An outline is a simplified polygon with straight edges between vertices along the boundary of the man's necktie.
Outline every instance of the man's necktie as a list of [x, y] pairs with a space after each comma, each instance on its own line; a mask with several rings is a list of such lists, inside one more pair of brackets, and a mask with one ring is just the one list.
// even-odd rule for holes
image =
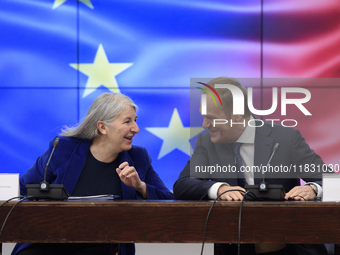
[[238, 185], [242, 187], [244, 187], [246, 183], [244, 175], [244, 173], [240, 171], [241, 166], [243, 166], [243, 163], [242, 158], [240, 152], [240, 148], [243, 143], [234, 143], [233, 146], [234, 155], [236, 160], [237, 175], [238, 179]]

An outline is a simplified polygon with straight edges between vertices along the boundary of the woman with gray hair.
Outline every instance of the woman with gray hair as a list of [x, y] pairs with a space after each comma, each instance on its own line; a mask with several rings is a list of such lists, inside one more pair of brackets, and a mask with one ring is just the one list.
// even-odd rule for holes
[[[93, 102], [84, 120], [77, 127], [66, 127], [59, 137], [60, 141], [50, 161], [46, 176], [46, 181], [55, 184], [63, 184], [71, 196], [85, 196], [109, 194], [117, 195], [124, 199], [174, 199], [173, 194], [168, 190], [151, 165], [151, 159], [145, 148], [132, 145], [133, 137], [140, 131], [136, 122], [137, 118], [136, 111], [137, 107], [130, 98], [122, 94], [108, 93], [103, 93]], [[17, 244], [12, 254], [25, 255], [60, 254], [103, 254], [113, 254], [111, 249], [118, 250], [120, 255], [131, 255], [135, 254], [134, 244], [119, 244], [119, 248], [108, 244], [25, 244]], [[50, 141], [48, 150], [41, 155], [29, 170], [20, 177], [20, 183], [21, 195], [27, 195], [26, 184], [40, 183], [44, 176], [44, 169], [53, 148], [55, 138]]]

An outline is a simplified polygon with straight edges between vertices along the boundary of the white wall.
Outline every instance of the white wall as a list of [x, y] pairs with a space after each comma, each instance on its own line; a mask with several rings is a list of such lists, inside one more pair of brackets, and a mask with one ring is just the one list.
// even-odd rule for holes
[[16, 244], [17, 243], [3, 243], [2, 246], [2, 251], [1, 255], [10, 255], [13, 249]]
[[[157, 244], [153, 243], [152, 244], [148, 243], [137, 243], [136, 246], [136, 255], [160, 255], [158, 254], [167, 255], [200, 255], [201, 253], [202, 244], [191, 244], [193, 243], [187, 244], [182, 244], [168, 243], [170, 244], [161, 243]], [[213, 244], [209, 243], [204, 245], [204, 255], [213, 255], [214, 253], [214, 249]]]

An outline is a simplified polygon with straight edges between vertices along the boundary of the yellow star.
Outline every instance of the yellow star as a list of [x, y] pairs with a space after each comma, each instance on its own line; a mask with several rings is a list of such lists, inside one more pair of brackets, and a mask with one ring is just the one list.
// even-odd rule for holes
[[159, 159], [176, 149], [178, 149], [190, 156], [190, 151], [192, 151], [192, 147], [189, 140], [204, 130], [203, 128], [199, 127], [183, 127], [183, 125], [177, 110], [175, 107], [168, 127], [146, 128], [147, 130], [163, 140], [163, 142], [158, 158]]
[[99, 86], [103, 85], [113, 92], [120, 93], [120, 92], [115, 76], [117, 75], [132, 65], [132, 63], [109, 63], [106, 54], [102, 45], [100, 43], [93, 63], [89, 64], [70, 64], [70, 66], [79, 71], [83, 73], [89, 77], [86, 84], [86, 88], [84, 92], [83, 97], [85, 97], [96, 90]]
[[[67, 1], [68, 0], [55, 0], [53, 5], [52, 9], [55, 9]], [[90, 0], [77, 0], [81, 2], [87, 6], [92, 9], [94, 8]]]

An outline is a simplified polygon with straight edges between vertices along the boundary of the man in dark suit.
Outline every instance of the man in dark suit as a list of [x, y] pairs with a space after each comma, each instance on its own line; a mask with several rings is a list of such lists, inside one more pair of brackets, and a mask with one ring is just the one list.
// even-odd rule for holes
[[[227, 171], [216, 173], [217, 167], [228, 169], [242, 166], [246, 169], [260, 169], [266, 166], [273, 151], [274, 147], [277, 143], [279, 147], [269, 165], [282, 170], [275, 173], [266, 173], [266, 183], [271, 184], [282, 184], [286, 192], [285, 199], [306, 200], [322, 196], [321, 174], [317, 172], [303, 171], [303, 167], [312, 165], [319, 166], [324, 164], [322, 160], [308, 145], [298, 130], [271, 123], [267, 123], [255, 118], [250, 112], [247, 105], [247, 91], [237, 80], [226, 77], [218, 77], [207, 84], [213, 87], [217, 84], [226, 84], [233, 85], [242, 90], [245, 99], [244, 110], [244, 115], [233, 115], [233, 98], [229, 89], [220, 88], [216, 90], [221, 98], [223, 106], [215, 105], [211, 97], [206, 97], [206, 111], [203, 115], [204, 119], [202, 126], [209, 131], [198, 136], [195, 149], [193, 154], [174, 185], [174, 194], [176, 199], [217, 199], [232, 201], [241, 201], [244, 193], [237, 191], [225, 192], [234, 189], [245, 191], [244, 184], [258, 184], [263, 178], [261, 171], [248, 171], [243, 173], [232, 171]], [[287, 245], [258, 244], [245, 246], [240, 250], [244, 254], [327, 254], [324, 245]], [[220, 245], [220, 254], [232, 254], [235, 249], [232, 245]], [[300, 177], [306, 181], [306, 185], [300, 186]], [[206, 170], [214, 169], [214, 174]], [[224, 122], [219, 121], [220, 125], [216, 120], [229, 120]], [[290, 167], [290, 173], [283, 172], [288, 169]]]

